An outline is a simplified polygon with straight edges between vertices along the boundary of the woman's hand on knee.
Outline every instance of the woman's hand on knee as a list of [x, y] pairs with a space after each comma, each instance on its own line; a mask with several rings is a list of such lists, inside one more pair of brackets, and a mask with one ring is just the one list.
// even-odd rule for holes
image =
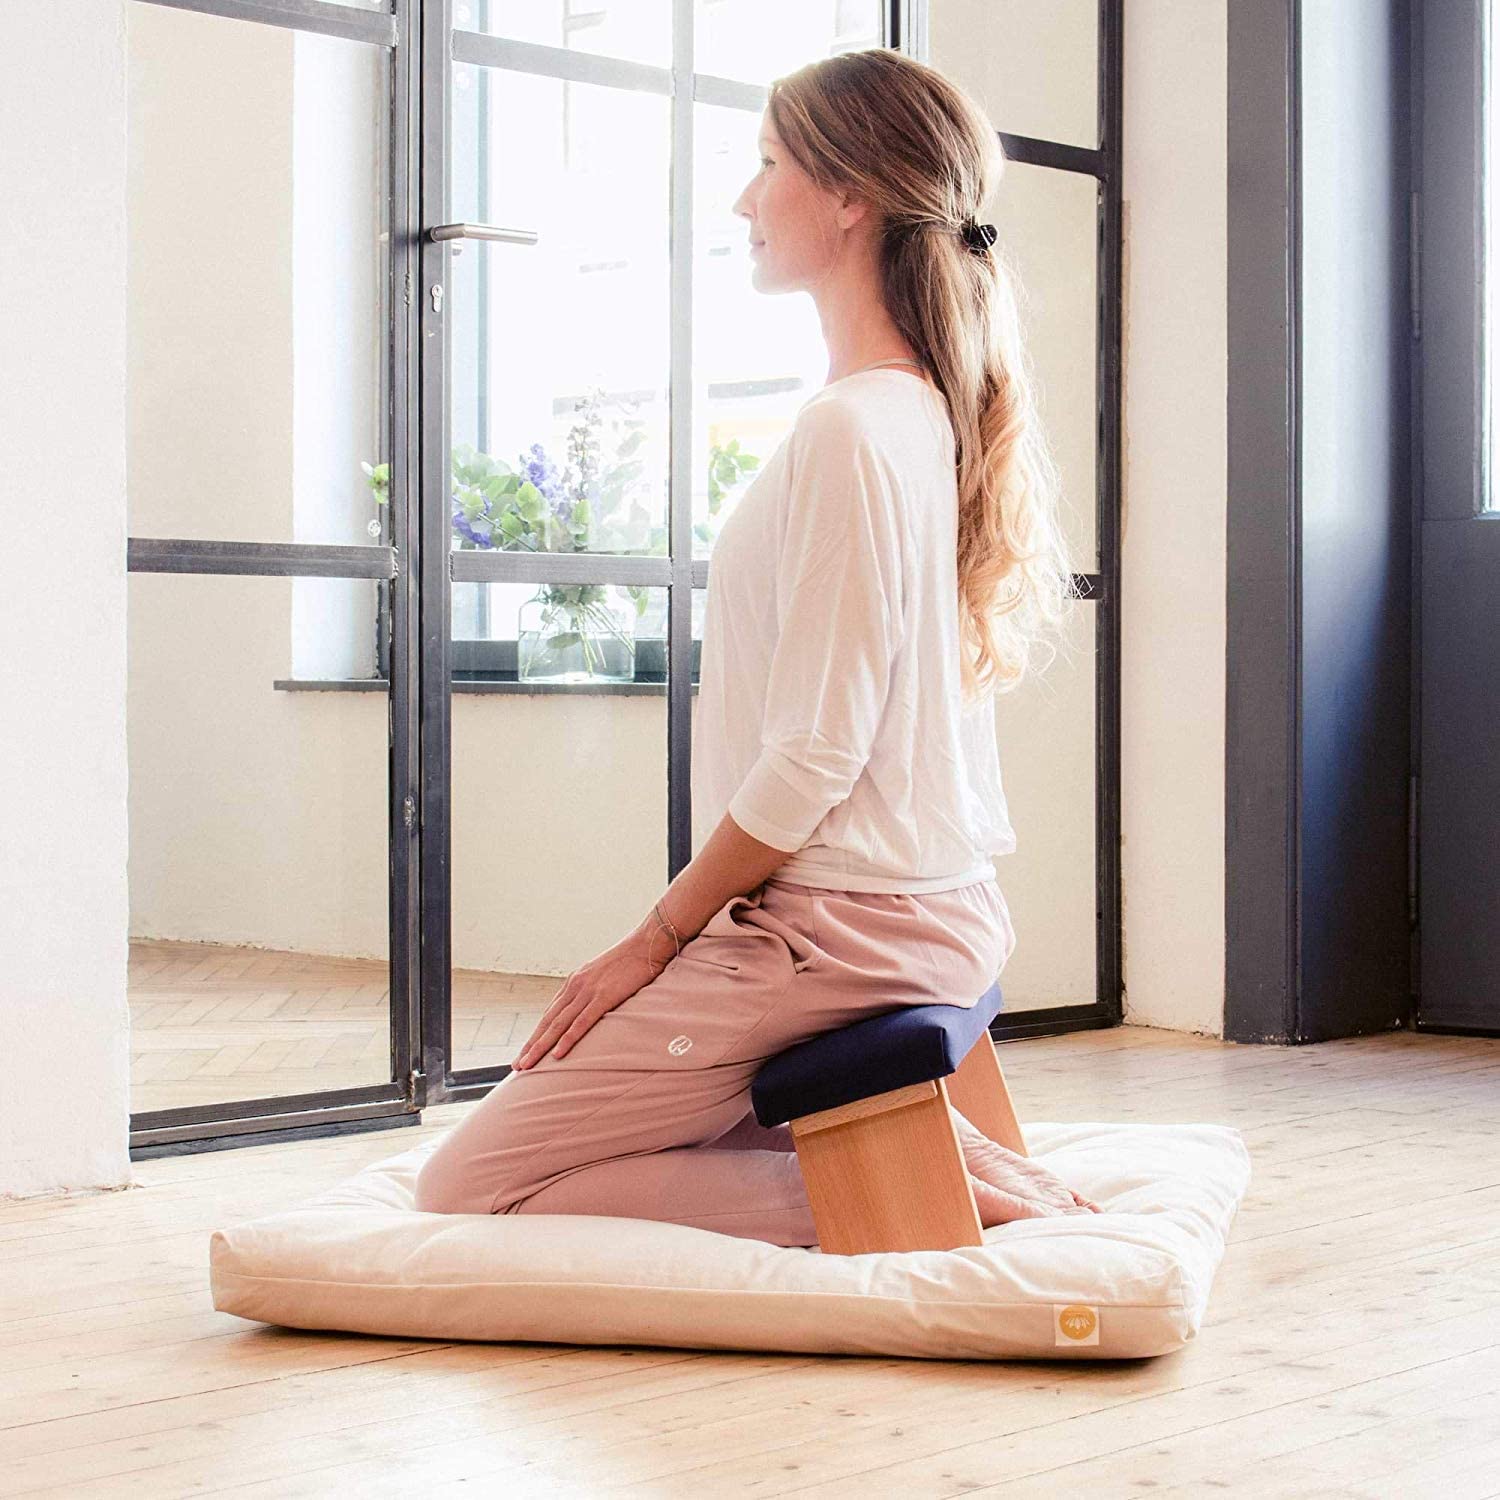
[[598, 1020], [650, 983], [665, 967], [649, 957], [649, 946], [635, 932], [572, 973], [562, 986], [512, 1064], [515, 1070], [527, 1069], [551, 1050], [560, 1059]]

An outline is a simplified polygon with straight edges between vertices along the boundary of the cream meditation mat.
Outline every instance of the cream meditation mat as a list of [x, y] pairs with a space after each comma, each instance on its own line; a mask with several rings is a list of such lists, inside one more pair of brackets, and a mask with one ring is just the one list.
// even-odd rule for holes
[[1022, 1127], [1027, 1150], [1106, 1212], [1014, 1221], [985, 1230], [983, 1247], [835, 1256], [666, 1222], [588, 1215], [445, 1215], [412, 1210], [415, 1175], [442, 1135], [362, 1170], [304, 1204], [213, 1232], [209, 1245], [213, 1306], [244, 1318], [293, 1327], [425, 1338], [914, 1356], [934, 1358], [1129, 1358], [1173, 1352], [1196, 1336], [1230, 1227], [1250, 1180], [1249, 1154], [1238, 1130], [1218, 1124], [1036, 1123]]

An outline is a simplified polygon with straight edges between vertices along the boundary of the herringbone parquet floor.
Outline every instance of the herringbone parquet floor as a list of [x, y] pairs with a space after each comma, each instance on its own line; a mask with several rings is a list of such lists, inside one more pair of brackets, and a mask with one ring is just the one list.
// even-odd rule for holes
[[[130, 943], [128, 984], [131, 1019], [131, 1108], [133, 1113], [380, 1083], [391, 1079], [388, 972], [383, 960], [332, 958], [287, 951], [201, 943], [137, 939]], [[454, 1069], [507, 1065], [522, 1045], [562, 982], [557, 976], [457, 971], [453, 980]]]

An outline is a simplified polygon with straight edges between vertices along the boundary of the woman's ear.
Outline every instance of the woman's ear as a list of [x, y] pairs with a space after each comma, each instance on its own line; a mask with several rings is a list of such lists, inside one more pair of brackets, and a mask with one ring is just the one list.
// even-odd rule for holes
[[840, 194], [840, 200], [836, 212], [837, 221], [842, 229], [847, 230], [854, 228], [871, 215], [872, 209], [870, 204], [856, 197], [850, 191], [846, 190]]

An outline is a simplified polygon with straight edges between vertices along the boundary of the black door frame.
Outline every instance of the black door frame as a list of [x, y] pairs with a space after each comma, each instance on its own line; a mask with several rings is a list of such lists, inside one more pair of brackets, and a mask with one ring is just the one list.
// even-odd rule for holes
[[[1228, 449], [1225, 878], [1225, 1038], [1295, 1044], [1394, 1029], [1422, 1029], [1416, 1010], [1416, 834], [1420, 469], [1421, 330], [1414, 290], [1417, 236], [1413, 174], [1421, 0], [1304, 8], [1300, 0], [1263, 0], [1228, 7]], [[1349, 360], [1347, 389], [1335, 408], [1304, 380], [1304, 265], [1311, 250], [1326, 276], [1331, 252], [1349, 280], [1375, 289], [1360, 306], [1359, 360]], [[1358, 470], [1361, 506], [1304, 474], [1302, 449], [1324, 420], [1380, 455]], [[1303, 44], [1308, 20], [1321, 28], [1318, 44], [1347, 43], [1346, 93], [1322, 98], [1318, 119], [1304, 122]], [[1332, 206], [1304, 199], [1304, 162], [1348, 161], [1349, 197]], [[1338, 155], [1342, 133], [1362, 136], [1367, 160]], [[1330, 620], [1329, 599], [1339, 599], [1346, 613]], [[1347, 218], [1331, 232], [1330, 210]], [[1314, 213], [1315, 242], [1303, 232]]]
[[1495, 773], [1484, 758], [1500, 708], [1495, 579], [1500, 578], [1500, 509], [1496, 509], [1490, 349], [1494, 331], [1485, 312], [1495, 264], [1487, 191], [1496, 164], [1490, 156], [1493, 0], [1423, 0], [1415, 6], [1411, 93], [1413, 223], [1418, 253], [1413, 258], [1416, 389], [1413, 404], [1413, 589], [1415, 598], [1413, 726], [1413, 879], [1415, 1030], [1486, 1038], [1500, 1035], [1500, 957], [1495, 920], [1500, 911], [1486, 857], [1500, 846], [1500, 815], [1488, 793]]

